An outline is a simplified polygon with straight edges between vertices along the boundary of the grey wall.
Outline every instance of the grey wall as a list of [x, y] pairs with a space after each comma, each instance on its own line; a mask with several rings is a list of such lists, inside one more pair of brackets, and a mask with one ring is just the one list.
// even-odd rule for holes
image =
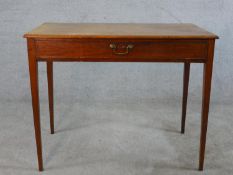
[[[199, 25], [219, 35], [220, 37], [216, 44], [216, 50], [214, 66], [212, 100], [213, 103], [232, 103], [233, 95], [232, 90], [233, 58], [233, 0], [164, 0], [160, 1], [156, 0], [104, 0], [100, 1], [94, 0], [42, 0], [38, 1], [34, 0], [26, 0], [22, 1], [10, 0], [0, 0], [0, 103], [17, 101], [24, 102], [31, 100], [29, 88], [26, 43], [22, 36], [26, 32], [39, 25], [44, 22], [112, 22], [175, 23], [185, 22]], [[181, 99], [182, 75], [183, 64], [150, 64], [104, 63], [55, 63], [55, 81], [56, 89], [55, 93], [57, 102], [62, 101], [72, 101], [86, 99], [94, 100], [103, 99], [119, 99], [123, 100], [130, 99], [162, 99], [173, 100]], [[191, 68], [190, 101], [194, 103], [200, 103], [201, 98], [202, 76], [202, 66], [198, 64], [193, 64]], [[42, 102], [47, 100], [47, 90], [45, 66], [43, 62], [40, 65], [40, 77], [41, 81], [40, 88]]]

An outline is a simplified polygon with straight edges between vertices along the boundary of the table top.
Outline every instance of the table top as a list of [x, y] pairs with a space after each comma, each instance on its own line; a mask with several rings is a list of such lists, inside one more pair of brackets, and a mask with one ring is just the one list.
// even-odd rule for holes
[[217, 39], [218, 36], [199, 27], [193, 24], [183, 23], [163, 24], [155, 23], [151, 24], [141, 23], [45, 23], [29, 32], [24, 35], [25, 38], [132, 38], [169, 39], [201, 39]]

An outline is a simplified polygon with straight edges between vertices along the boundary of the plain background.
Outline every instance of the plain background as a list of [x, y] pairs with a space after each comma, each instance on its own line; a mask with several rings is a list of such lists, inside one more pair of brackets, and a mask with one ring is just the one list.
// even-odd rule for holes
[[[233, 43], [233, 0], [227, 0], [149, 0], [42, 0], [38, 1], [34, 0], [0, 0], [0, 123], [0, 174], [13, 174], [17, 172], [24, 171], [30, 174], [36, 170], [36, 162], [29, 81], [27, 58], [26, 40], [22, 37], [24, 33], [45, 22], [70, 22], [139, 23], [194, 23], [218, 35], [220, 39], [216, 41], [216, 48], [214, 64], [212, 87], [210, 124], [213, 128], [213, 133], [221, 130], [221, 137], [229, 136], [219, 150], [223, 152], [228, 145], [228, 160], [232, 160], [233, 154], [231, 142], [233, 130], [230, 128], [233, 123], [232, 117], [233, 91]], [[89, 114], [95, 114], [104, 109], [94, 106], [103, 104], [105, 111], [110, 109], [110, 113], [118, 113], [127, 107], [133, 106], [131, 115], [135, 116], [139, 109], [145, 112], [142, 116], [147, 114], [146, 103], [156, 110], [151, 113], [161, 112], [161, 116], [169, 110], [167, 106], [173, 107], [170, 112], [176, 114], [176, 120], [172, 115], [177, 132], [179, 130], [183, 69], [183, 64], [157, 64], [135, 63], [131, 64], [125, 63], [54, 63], [54, 70], [56, 114], [55, 125], [64, 122], [76, 114], [81, 115], [83, 111], [77, 111], [80, 107], [93, 112]], [[191, 64], [191, 71], [188, 106], [195, 106], [188, 110], [188, 120], [193, 120], [191, 124], [196, 133], [196, 147], [194, 163], [188, 165], [192, 167], [196, 166], [197, 158], [199, 126], [201, 103], [202, 73], [203, 66], [199, 64]], [[47, 99], [46, 68], [44, 63], [40, 63], [39, 69], [40, 81], [40, 95], [42, 115], [42, 134], [47, 135], [49, 130]], [[93, 174], [98, 171], [98, 167], [83, 169], [82, 174]], [[232, 172], [229, 161], [222, 170]], [[52, 165], [56, 167], [58, 158], [48, 155], [54, 161]], [[150, 174], [150, 169], [139, 173]], [[85, 116], [78, 121], [85, 122]], [[45, 142], [50, 139], [46, 135]], [[51, 146], [54, 141], [46, 144]], [[61, 121], [61, 115], [66, 116]], [[219, 168], [223, 166], [220, 160]], [[209, 167], [216, 167], [216, 163]], [[64, 128], [69, 128], [68, 123]], [[119, 108], [115, 109], [117, 103]], [[70, 148], [65, 147], [63, 151]]]

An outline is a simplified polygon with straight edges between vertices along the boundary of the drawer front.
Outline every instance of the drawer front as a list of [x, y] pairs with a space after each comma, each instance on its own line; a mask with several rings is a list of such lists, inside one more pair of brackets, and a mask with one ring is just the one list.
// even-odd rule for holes
[[207, 50], [208, 42], [204, 40], [160, 40], [153, 41], [117, 40], [79, 40], [70, 39], [68, 40], [56, 40], [40, 40], [36, 41], [37, 53], [37, 57], [40, 59], [47, 59], [51, 58], [60, 60], [73, 59], [79, 61], [101, 61], [126, 62], [130, 61], [134, 62], [142, 62], [165, 61], [182, 61], [187, 59], [200, 61], [205, 59], [207, 55]]

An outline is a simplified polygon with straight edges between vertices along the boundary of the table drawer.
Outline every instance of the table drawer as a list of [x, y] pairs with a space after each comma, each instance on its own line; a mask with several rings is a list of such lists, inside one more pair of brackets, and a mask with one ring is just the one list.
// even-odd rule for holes
[[103, 61], [124, 62], [131, 61], [140, 62], [167, 61], [171, 60], [176, 61], [187, 59], [198, 60], [204, 60], [207, 55], [207, 50], [208, 42], [204, 40], [154, 40], [150, 41], [138, 40], [112, 40], [108, 39], [104, 40], [83, 40], [79, 39], [75, 40], [73, 39], [67, 40], [58, 39], [60, 40], [51, 39], [49, 40], [40, 40], [36, 41], [37, 53], [37, 57], [43, 59], [47, 59], [51, 58], [55, 59], [60, 59], [64, 58], [64, 60], [68, 58], [81, 61]]

